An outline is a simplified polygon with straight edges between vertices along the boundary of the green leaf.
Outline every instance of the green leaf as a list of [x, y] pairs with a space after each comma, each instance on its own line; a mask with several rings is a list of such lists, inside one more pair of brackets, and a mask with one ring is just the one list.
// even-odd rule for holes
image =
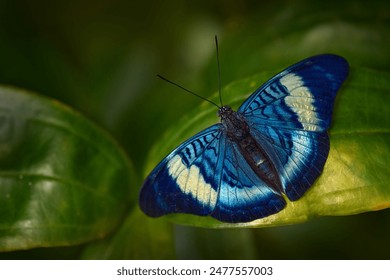
[[[200, 217], [191, 215], [179, 214], [169, 215], [170, 219], [178, 224], [215, 228], [254, 227], [265, 227], [301, 223], [317, 216], [340, 215], [347, 215], [390, 208], [390, 110], [388, 105], [390, 101], [390, 74], [360, 68], [352, 69], [349, 77], [338, 94], [330, 135], [331, 147], [329, 156], [322, 175], [302, 198], [295, 202], [289, 202], [286, 208], [277, 214], [245, 224], [228, 224], [219, 222], [209, 217]], [[195, 133], [218, 121], [215, 108], [204, 102], [199, 108], [181, 119], [177, 124], [173, 125], [165, 135], [163, 140], [156, 143], [150, 155], [148, 171], [173, 148]], [[231, 84], [222, 89], [224, 102], [236, 108], [259, 86], [269, 78], [271, 74], [261, 74]]]
[[136, 196], [134, 192], [132, 168], [124, 153], [106, 133], [69, 108], [55, 101], [11, 87], [0, 87], [0, 251], [7, 251], [32, 248], [71, 245], [78, 244], [105, 236], [116, 228], [121, 221], [126, 209]]

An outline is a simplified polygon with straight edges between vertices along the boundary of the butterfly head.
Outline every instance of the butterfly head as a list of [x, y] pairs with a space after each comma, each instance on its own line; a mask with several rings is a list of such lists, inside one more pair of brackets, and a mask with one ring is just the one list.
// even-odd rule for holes
[[230, 106], [226, 105], [221, 107], [220, 107], [218, 111], [218, 117], [222, 118], [220, 119], [225, 119], [234, 112], [231, 108]]

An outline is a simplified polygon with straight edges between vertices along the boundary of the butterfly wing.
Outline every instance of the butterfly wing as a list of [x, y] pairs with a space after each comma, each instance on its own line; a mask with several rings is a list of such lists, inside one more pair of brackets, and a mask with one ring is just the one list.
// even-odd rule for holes
[[277, 212], [284, 208], [285, 202], [281, 196], [270, 189], [253, 171], [240, 153], [236, 144], [228, 139], [220, 124], [216, 124], [191, 138], [182, 144], [168, 155], [151, 173], [146, 180], [141, 190], [139, 202], [142, 210], [149, 216], [156, 217], [171, 213], [185, 213], [203, 216], [210, 215], [221, 221], [230, 222], [245, 222], [264, 217]]
[[216, 124], [202, 131], [186, 141], [173, 151], [161, 162], [156, 167], [147, 178], [141, 190], [139, 201], [141, 209], [149, 216], [156, 217], [171, 213], [186, 213], [199, 215], [203, 216], [208, 215], [213, 211], [217, 202], [219, 176], [217, 170], [220, 170], [223, 163], [222, 153], [224, 148], [220, 139], [221, 135], [220, 124]]
[[298, 200], [321, 173], [329, 151], [329, 142], [327, 132], [330, 124], [334, 101], [337, 92], [348, 73], [348, 65], [344, 58], [334, 55], [319, 55], [304, 60], [288, 68], [268, 81], [251, 95], [241, 106], [238, 112], [244, 115], [251, 129], [251, 134], [266, 150], [276, 166], [280, 175], [284, 191], [290, 200]]

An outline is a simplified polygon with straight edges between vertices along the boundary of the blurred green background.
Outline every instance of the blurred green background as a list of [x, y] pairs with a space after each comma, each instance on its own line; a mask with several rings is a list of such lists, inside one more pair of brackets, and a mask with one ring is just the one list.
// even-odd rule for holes
[[[161, 74], [204, 96], [208, 96], [217, 90], [218, 83], [214, 41], [214, 34], [219, 36], [222, 85], [262, 71], [276, 72], [301, 59], [318, 53], [336, 53], [346, 57], [353, 67], [363, 67], [388, 72], [390, 61], [390, 5], [388, 1], [207, 1], [140, 1], [108, 0], [56, 1], [0, 0], [0, 83], [28, 89], [59, 100], [77, 110], [111, 133], [127, 153], [134, 165], [137, 176], [137, 189], [143, 182], [148, 151], [168, 127], [185, 113], [198, 105], [201, 101], [179, 91], [155, 77]], [[322, 217], [300, 225], [260, 229], [213, 230], [171, 225], [165, 220], [148, 219], [138, 212], [135, 206], [116, 233], [101, 241], [69, 247], [37, 249], [0, 254], [0, 258], [123, 258], [236, 259], [381, 259], [390, 257], [390, 211], [386, 210], [345, 217]]]

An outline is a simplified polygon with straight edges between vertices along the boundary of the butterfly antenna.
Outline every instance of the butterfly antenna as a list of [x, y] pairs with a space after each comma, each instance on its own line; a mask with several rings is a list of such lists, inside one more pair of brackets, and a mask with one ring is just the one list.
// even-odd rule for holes
[[193, 95], [210, 103], [219, 108], [221, 107], [212, 101], [193, 92], [176, 83], [171, 81], [160, 75], [158, 75], [156, 76], [163, 80], [182, 89], [187, 92]]
[[222, 98], [221, 87], [221, 79], [220, 70], [219, 53], [218, 42], [217, 35], [215, 35], [216, 52], [217, 60], [218, 76], [218, 86], [220, 102], [221, 106], [223, 106]]

